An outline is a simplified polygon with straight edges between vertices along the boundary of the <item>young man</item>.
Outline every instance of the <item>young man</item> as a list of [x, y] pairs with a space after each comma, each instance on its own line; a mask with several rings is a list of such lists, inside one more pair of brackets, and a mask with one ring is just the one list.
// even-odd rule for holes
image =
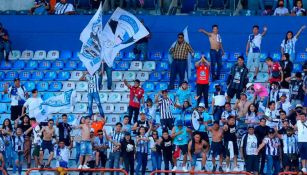
[[4, 50], [6, 54], [5, 59], [5, 61], [9, 61], [9, 54], [11, 50], [11, 43], [9, 39], [8, 31], [3, 27], [2, 23], [0, 23], [0, 59], [1, 61], [4, 57]]
[[215, 84], [215, 91], [212, 98], [213, 114], [214, 121], [220, 121], [221, 119], [222, 114], [226, 103], [226, 98], [227, 94], [223, 91], [220, 84]]
[[302, 163], [302, 170], [305, 174], [307, 171], [307, 139], [306, 135], [307, 131], [307, 121], [306, 114], [304, 113], [300, 113], [300, 114], [297, 118], [297, 122], [296, 126], [298, 135], [298, 144], [300, 155], [300, 156]]
[[15, 133], [12, 138], [13, 140], [13, 153], [12, 151], [14, 163], [13, 170], [13, 174], [15, 174], [16, 170], [16, 166], [18, 169], [18, 174], [21, 175], [22, 171], [22, 165], [24, 161], [23, 159], [24, 157], [24, 136], [21, 128], [17, 128]]
[[198, 106], [202, 99], [202, 96], [204, 99], [205, 106], [208, 110], [209, 105], [208, 104], [209, 85], [209, 79], [210, 75], [209, 73], [210, 67], [210, 63], [207, 61], [205, 56], [203, 54], [201, 58], [198, 62], [195, 63], [196, 71], [197, 69], [196, 75], [197, 75], [196, 79], [197, 95], [197, 106]]
[[144, 127], [146, 131], [147, 132], [149, 128], [150, 127], [149, 122], [146, 117], [145, 113], [142, 111], [140, 114], [140, 120], [136, 121], [133, 127], [132, 126], [132, 131], [135, 131], [133, 132], [138, 133], [140, 128], [140, 127]]
[[221, 121], [222, 125], [226, 124], [227, 122], [227, 118], [232, 115], [232, 116], [236, 116], [238, 115], [236, 110], [232, 109], [231, 104], [230, 102], [226, 102], [225, 104], [225, 108], [221, 116]]
[[237, 101], [234, 107], [234, 109], [238, 111], [238, 116], [236, 117], [241, 118], [245, 118], [246, 114], [248, 113], [248, 109], [249, 107], [252, 103], [248, 101], [247, 100], [247, 95], [245, 93], [241, 93], [240, 95], [240, 99], [238, 100]]
[[289, 115], [291, 110], [292, 110], [292, 106], [289, 100], [287, 100], [287, 96], [286, 94], [282, 94], [280, 97], [280, 100], [276, 103], [276, 107], [275, 107], [278, 111], [281, 110], [285, 111], [287, 115]]
[[121, 142], [121, 150], [124, 162], [125, 167], [125, 171], [130, 173], [130, 175], [134, 175], [134, 171], [135, 151], [135, 143], [133, 139], [131, 137], [131, 133], [129, 132], [125, 132], [125, 134], [124, 138]]
[[249, 81], [247, 76], [248, 74], [248, 70], [244, 63], [244, 58], [243, 56], [239, 56], [237, 59], [237, 64], [236, 64], [232, 67], [229, 75], [227, 81], [227, 88], [228, 86], [227, 94], [227, 101], [230, 102], [232, 98], [236, 95], [236, 98], [239, 99], [240, 97], [240, 95], [244, 90], [248, 82]]
[[267, 27], [263, 27], [263, 31], [260, 35], [259, 31], [259, 27], [258, 25], [254, 25], [253, 28], [253, 34], [250, 34], [248, 38], [248, 41], [246, 47], [246, 54], [248, 58], [247, 63], [247, 67], [250, 71], [253, 65], [255, 68], [255, 73], [253, 78], [254, 82], [257, 78], [258, 72], [259, 72], [260, 60], [261, 48], [260, 50], [262, 38], [264, 37], [267, 31]]
[[[56, 138], [54, 125], [54, 121], [53, 119], [49, 119], [48, 122], [48, 126], [43, 127], [41, 131], [43, 138], [40, 151], [40, 163], [41, 163], [43, 167], [50, 168], [50, 164], [54, 156], [54, 150], [53, 139], [55, 139]], [[49, 156], [46, 166], [43, 162], [44, 154], [44, 151], [47, 149], [49, 152]]]
[[[183, 166], [182, 170], [185, 172], [187, 172], [187, 165], [186, 167], [188, 148], [188, 143], [189, 135], [192, 131], [188, 128], [185, 126], [183, 126], [183, 122], [182, 120], [178, 120], [175, 127], [172, 129], [172, 133], [171, 135], [173, 139], [173, 143], [176, 147], [176, 149], [180, 149], [183, 155], [183, 159], [182, 166]], [[176, 171], [177, 169], [177, 159], [178, 157], [173, 156], [174, 166], [172, 170], [172, 171]]]
[[59, 140], [65, 141], [65, 146], [70, 146], [72, 144], [71, 140], [70, 133], [72, 130], [71, 126], [67, 123], [67, 114], [62, 114], [62, 122], [59, 122], [59, 117], [56, 122], [56, 126], [58, 127], [59, 133]]
[[[291, 105], [294, 106], [296, 106], [298, 104], [303, 104], [304, 99], [304, 95], [303, 84], [304, 83], [302, 78], [302, 74], [301, 72], [297, 72], [294, 77], [290, 77], [286, 78], [286, 81], [290, 82], [291, 101]], [[296, 78], [293, 80], [291, 79]]]
[[201, 139], [201, 136], [197, 131], [194, 135], [193, 140], [189, 142], [188, 147], [188, 153], [191, 163], [191, 171], [193, 172], [195, 169], [196, 164], [197, 160], [197, 158], [202, 158], [201, 164], [202, 166], [202, 170], [205, 171], [206, 171], [206, 167], [205, 169], [207, 154], [209, 149], [209, 145], [206, 141]]
[[35, 167], [41, 168], [39, 167], [41, 167], [39, 159], [41, 146], [42, 141], [41, 138], [41, 133], [40, 131], [41, 129], [39, 125], [36, 121], [36, 118], [31, 118], [30, 120], [31, 128], [30, 128], [26, 131], [23, 133], [26, 135], [30, 133], [32, 130], [34, 136], [33, 141], [34, 147], [32, 155], [33, 155], [35, 162]]
[[56, 167], [68, 168], [68, 163], [71, 151], [72, 145], [68, 146], [65, 145], [65, 140], [59, 140], [58, 146], [57, 147], [55, 151]]
[[212, 135], [211, 149], [212, 153], [212, 161], [213, 167], [212, 172], [216, 172], [217, 167], [216, 162], [216, 156], [219, 156], [219, 172], [223, 172], [222, 166], [223, 160], [224, 148], [222, 138], [223, 140], [223, 130], [224, 129], [220, 128], [219, 123], [218, 121], [214, 121], [213, 126], [208, 128]]
[[136, 175], [137, 175], [141, 174], [139, 172], [142, 166], [141, 175], [145, 175], [145, 171], [146, 171], [148, 157], [149, 147], [149, 137], [148, 135], [151, 128], [146, 132], [145, 128], [141, 126], [139, 130], [139, 133], [137, 137], [136, 138], [136, 153], [137, 165], [135, 171], [136, 171]]
[[[109, 147], [109, 142], [108, 144], [107, 139], [104, 135], [104, 132], [102, 130], [98, 130], [98, 137], [97, 135], [94, 139], [94, 149], [96, 152], [96, 165], [97, 169], [99, 167], [105, 168], [107, 160], [107, 150]], [[100, 165], [101, 162], [101, 167]]]
[[[162, 153], [164, 164], [164, 170], [169, 170], [169, 165], [174, 166], [173, 159], [173, 146], [174, 146], [172, 142], [172, 137], [169, 135], [168, 130], [163, 130], [162, 135], [161, 141], [160, 146], [161, 144]], [[167, 175], [168, 175], [168, 173], [164, 173]]]
[[[43, 101], [38, 95], [38, 91], [37, 89], [33, 89], [32, 92], [32, 97], [28, 98], [25, 103], [24, 103], [22, 108], [22, 112], [21, 116], [24, 116], [26, 112], [25, 112], [27, 108], [28, 110], [28, 114], [30, 118], [37, 117], [37, 115], [40, 111], [40, 106]], [[44, 122], [39, 118], [37, 118], [38, 123], [39, 122]]]
[[[222, 40], [220, 34], [218, 34], [218, 24], [217, 26], [216, 24], [212, 26], [212, 32], [210, 33], [203, 29], [199, 29], [199, 32], [203, 33], [208, 36], [210, 44], [210, 56], [212, 64], [211, 71], [212, 80], [215, 81], [215, 80], [219, 80], [220, 74], [222, 67], [222, 57], [224, 54], [224, 50], [222, 44]], [[216, 63], [217, 65], [217, 69], [215, 69]], [[216, 70], [218, 71], [215, 71]]]
[[141, 103], [144, 103], [144, 90], [140, 85], [140, 80], [136, 79], [134, 82], [134, 86], [132, 86], [125, 80], [124, 79], [124, 84], [129, 88], [130, 92], [130, 97], [128, 111], [128, 115], [130, 120], [129, 121], [131, 125], [132, 119], [132, 114], [133, 116], [133, 122], [135, 123], [138, 119], [138, 117], [140, 109]]
[[92, 116], [93, 114], [93, 110], [92, 108], [93, 104], [94, 99], [98, 107], [99, 112], [102, 117], [104, 117], [104, 114], [100, 100], [99, 93], [99, 85], [100, 87], [99, 81], [100, 83], [99, 78], [101, 75], [101, 71], [97, 71], [92, 75], [91, 75], [87, 72], [83, 72], [83, 74], [81, 78], [80, 76], [80, 81], [88, 81], [88, 100], [89, 116]]
[[176, 104], [180, 105], [181, 106], [183, 105], [184, 101], [188, 101], [191, 102], [191, 91], [188, 86], [188, 82], [187, 81], [183, 81], [181, 85], [177, 91], [176, 92]]
[[92, 149], [91, 136], [91, 132], [90, 116], [87, 116], [85, 119], [85, 123], [83, 123], [78, 126], [75, 126], [80, 129], [82, 129], [81, 130], [80, 155], [79, 161], [80, 165], [79, 164], [78, 169], [86, 169], [90, 168], [87, 165], [87, 164], [92, 154]]
[[275, 102], [274, 101], [270, 101], [268, 104], [268, 107], [264, 107], [264, 104], [262, 103], [259, 104], [259, 108], [263, 111], [264, 111], [264, 116], [267, 118], [266, 125], [272, 128], [275, 128], [278, 124], [278, 118], [279, 112], [276, 108]]
[[275, 82], [279, 83], [279, 81], [280, 83], [282, 79], [283, 81], [283, 73], [282, 68], [278, 62], [273, 62], [273, 59], [271, 57], [267, 57], [269, 58], [266, 58], [266, 64], [267, 64], [269, 68], [268, 69], [269, 77], [268, 82], [271, 84]]
[[163, 90], [163, 91], [156, 95], [155, 98], [155, 102], [160, 110], [160, 117], [161, 117], [160, 121], [163, 129], [165, 129], [172, 130], [174, 121], [174, 117], [172, 114], [171, 110], [171, 106], [174, 106], [174, 104], [172, 100], [168, 97], [168, 92], [167, 90]]

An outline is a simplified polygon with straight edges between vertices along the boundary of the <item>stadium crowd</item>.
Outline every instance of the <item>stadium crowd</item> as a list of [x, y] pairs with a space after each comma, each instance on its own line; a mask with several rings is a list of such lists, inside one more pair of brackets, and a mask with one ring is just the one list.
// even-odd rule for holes
[[[26, 162], [28, 168], [35, 167], [42, 168], [68, 167], [72, 148], [76, 149], [76, 160], [79, 169], [98, 168], [98, 167], [123, 168], [131, 174], [145, 174], [149, 155], [151, 156], [152, 170], [158, 170], [162, 169], [175, 171], [179, 169], [177, 161], [183, 156], [182, 163], [182, 171], [193, 171], [197, 166], [197, 159], [201, 158], [201, 170], [206, 171], [220, 172], [241, 171], [243, 167], [238, 167], [238, 159], [244, 160], [244, 170], [256, 174], [277, 174], [282, 171], [298, 171], [307, 172], [307, 120], [306, 112], [307, 102], [307, 62], [303, 67], [304, 73], [298, 72], [293, 75], [293, 66], [292, 62], [295, 58], [295, 44], [300, 34], [307, 27], [303, 25], [295, 35], [290, 30], [281, 44], [282, 57], [280, 61], [275, 61], [269, 57], [265, 60], [268, 70], [269, 77], [266, 83], [257, 83], [257, 75], [260, 63], [261, 40], [266, 34], [268, 28], [264, 26], [261, 34], [258, 25], [253, 26], [252, 33], [248, 37], [246, 48], [247, 62], [243, 56], [237, 57], [237, 63], [233, 65], [227, 79], [227, 87], [223, 87], [219, 82], [223, 53], [222, 40], [217, 25], [213, 25], [211, 33], [202, 28], [198, 30], [209, 38], [210, 46], [210, 61], [204, 55], [195, 63], [196, 73], [196, 84], [185, 81], [188, 54], [195, 55], [192, 46], [184, 41], [184, 34], [179, 32], [177, 42], [169, 51], [172, 56], [169, 87], [155, 95], [154, 99], [144, 99], [144, 90], [141, 86], [141, 81], [136, 79], [133, 85], [123, 80], [130, 91], [130, 100], [128, 106], [128, 113], [110, 132], [105, 129], [106, 117], [100, 103], [99, 96], [105, 65], [93, 75], [85, 72], [79, 81], [88, 81], [88, 91], [89, 113], [75, 119], [72, 125], [67, 123], [67, 113], [55, 120], [51, 119], [43, 120], [35, 115], [42, 101], [36, 88], [30, 94], [18, 78], [14, 79], [14, 85], [5, 88], [4, 93], [9, 95], [11, 99], [11, 119], [5, 119], [0, 130], [0, 158], [1, 166], [5, 169], [13, 166], [13, 173], [21, 174], [23, 166]], [[9, 40], [7, 32], [1, 26], [1, 45]], [[215, 92], [209, 97], [209, 83], [215, 83]], [[172, 107], [181, 109], [181, 115], [175, 117], [172, 113]], [[97, 104], [100, 114], [94, 114], [92, 108], [94, 99]], [[206, 166], [206, 161], [211, 155], [213, 168], [209, 170]], [[148, 47], [139, 47], [138, 43], [134, 52], [148, 54], [143, 49]], [[253, 81], [249, 82], [247, 74], [254, 69]], [[196, 86], [196, 94], [194, 98], [189, 86]], [[179, 88], [175, 89], [175, 79], [179, 75]], [[169, 93], [175, 93], [175, 101], [169, 97]], [[141, 43], [145, 45], [149, 39], [148, 35]], [[44, 160], [46, 151], [50, 152], [48, 159]], [[195, 122], [190, 115], [199, 116]], [[51, 162], [56, 160], [56, 166], [52, 167]], [[33, 166], [31, 161], [33, 157], [35, 161]], [[162, 127], [162, 134], [157, 131]], [[225, 159], [226, 167], [222, 167]], [[157, 110], [161, 115], [156, 116]], [[235, 96], [235, 103], [231, 103]], [[209, 105], [209, 98], [213, 100]], [[161, 167], [163, 161], [165, 166]]]

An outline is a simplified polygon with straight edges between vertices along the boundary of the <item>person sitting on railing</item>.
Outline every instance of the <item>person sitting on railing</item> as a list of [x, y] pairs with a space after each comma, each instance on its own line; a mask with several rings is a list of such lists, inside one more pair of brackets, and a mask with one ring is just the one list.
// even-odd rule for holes
[[207, 154], [209, 150], [209, 146], [208, 142], [202, 139], [200, 133], [195, 131], [193, 139], [189, 142], [188, 147], [188, 153], [191, 163], [191, 171], [194, 171], [196, 166], [197, 158], [201, 157], [202, 159], [201, 163], [202, 167], [202, 169], [200, 170], [206, 171], [205, 164], [206, 166], [206, 162]]
[[69, 146], [65, 146], [65, 142], [67, 141], [64, 140], [60, 140], [57, 147], [55, 153], [56, 151], [55, 155], [56, 163], [56, 167], [68, 168], [68, 163], [70, 155], [70, 152], [73, 145], [72, 144], [68, 147]]

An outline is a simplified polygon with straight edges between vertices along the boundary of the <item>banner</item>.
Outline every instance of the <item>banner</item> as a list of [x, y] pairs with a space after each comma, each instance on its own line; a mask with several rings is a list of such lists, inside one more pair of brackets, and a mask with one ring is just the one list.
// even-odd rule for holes
[[149, 34], [149, 33], [143, 25], [135, 16], [128, 12], [120, 8], [117, 8], [108, 21], [103, 30], [100, 36], [101, 46], [101, 56], [104, 61], [109, 67], [113, 66], [114, 59], [119, 51], [127, 47], [128, 47]]
[[99, 39], [100, 34], [101, 36], [102, 30], [102, 6], [101, 3], [97, 11], [86, 27], [83, 30], [80, 35], [80, 40], [83, 42], [80, 53], [79, 52], [79, 57], [90, 74], [93, 75], [101, 66], [102, 58], [100, 54], [101, 52], [101, 43]]
[[48, 116], [52, 114], [57, 113], [63, 110], [71, 109], [71, 108], [75, 103], [76, 96], [76, 92], [72, 90], [69, 90], [59, 95], [55, 96], [49, 98], [45, 101], [39, 106], [39, 113], [35, 116], [37, 116], [36, 118], [38, 122], [42, 122], [48, 120]]

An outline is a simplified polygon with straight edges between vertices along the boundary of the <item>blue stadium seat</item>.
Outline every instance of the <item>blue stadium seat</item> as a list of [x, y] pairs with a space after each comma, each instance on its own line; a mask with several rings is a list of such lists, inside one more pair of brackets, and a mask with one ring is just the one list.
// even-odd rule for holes
[[51, 81], [55, 80], [57, 76], [57, 73], [54, 71], [49, 71], [45, 73], [44, 80]]
[[82, 61], [78, 62], [78, 65], [77, 70], [82, 71], [86, 71], [87, 70], [83, 63], [81, 62]]
[[71, 61], [72, 60], [79, 60], [79, 55], [80, 51], [74, 51], [72, 55]]
[[58, 74], [57, 78], [55, 79], [61, 81], [66, 81], [70, 79], [70, 72], [66, 71], [60, 71]]
[[0, 113], [3, 114], [1, 113], [6, 113], [8, 109], [8, 107], [6, 103], [0, 103]]
[[281, 53], [279, 52], [273, 52], [269, 54], [271, 55], [270, 56], [273, 60], [274, 61], [280, 61], [281, 59]]
[[38, 68], [38, 62], [34, 60], [30, 60], [26, 62], [26, 66], [23, 68], [26, 70], [34, 70]]
[[170, 79], [170, 72], [165, 72], [162, 74], [162, 78], [161, 81], [169, 81]]
[[129, 62], [125, 61], [121, 61], [121, 62], [116, 63], [115, 70], [127, 70], [131, 67], [130, 66]]
[[302, 53], [297, 53], [295, 61], [298, 62], [303, 62], [307, 61], [307, 53], [305, 52], [300, 52]]
[[10, 62], [2, 61], [0, 67], [1, 70], [11, 70], [12, 66], [12, 63]]
[[144, 4], [143, 8], [148, 9], [154, 10], [156, 6], [156, 5], [155, 1], [151, 0], [144, 0]]
[[14, 71], [10, 71], [6, 72], [5, 80], [15, 80], [13, 79], [18, 78], [18, 72]]
[[24, 69], [25, 65], [25, 62], [22, 60], [18, 60], [14, 62], [13, 65], [12, 69], [15, 70], [17, 70]]
[[235, 63], [231, 63], [227, 62], [225, 65], [225, 62], [222, 66], [222, 70], [220, 70], [224, 72], [228, 72], [232, 69], [231, 68], [234, 64]]
[[215, 90], [215, 86], [214, 88], [215, 83], [210, 83], [209, 88], [209, 93], [213, 93]]
[[3, 80], [5, 77], [5, 72], [1, 71], [0, 72], [0, 80]]
[[56, 92], [61, 90], [62, 88], [62, 83], [60, 82], [51, 82], [49, 86], [49, 91]]
[[72, 52], [68, 50], [64, 50], [60, 52], [60, 59], [62, 59], [66, 60], [71, 58], [72, 56]]
[[154, 83], [150, 82], [145, 82], [142, 86], [142, 87], [145, 91], [146, 92], [154, 91], [155, 90], [155, 86]]
[[39, 92], [49, 91], [49, 86], [48, 82], [43, 81], [39, 81], [36, 85], [37, 88]]
[[0, 81], [0, 91], [3, 92], [4, 90], [4, 88], [7, 83], [8, 82]]
[[153, 60], [158, 61], [162, 59], [163, 57], [163, 53], [159, 51], [154, 51], [156, 52], [151, 52], [150, 55], [150, 60]]
[[261, 53], [260, 56], [260, 62], [265, 62], [266, 58], [268, 57], [268, 53]]
[[131, 51], [127, 53], [126, 54], [122, 59], [125, 60], [134, 60], [135, 58], [135, 54]]
[[302, 72], [303, 71], [302, 64], [294, 64], [293, 68], [293, 72]]
[[47, 61], [43, 60], [45, 61], [40, 61], [38, 66], [38, 70], [49, 70], [51, 66], [51, 62], [49, 61]]
[[196, 0], [184, 0], [180, 2], [182, 2], [181, 14], [182, 13], [189, 13], [193, 11], [194, 11], [196, 4]]
[[169, 66], [168, 62], [164, 61], [159, 61], [158, 63], [157, 61], [156, 70], [157, 71], [164, 71], [169, 70]]
[[210, 6], [211, 9], [224, 9], [225, 8], [224, 4], [225, 5], [223, 0], [212, 0]]
[[149, 77], [149, 81], [153, 82], [157, 82], [161, 80], [162, 76], [160, 72], [153, 72], [151, 73], [150, 73]]
[[35, 89], [36, 86], [34, 82], [32, 81], [26, 81], [24, 84], [25, 88], [28, 92], [33, 91], [31, 90]]
[[9, 94], [3, 94], [1, 100], [1, 102], [6, 103], [11, 102], [11, 98], [10, 98]]
[[155, 90], [159, 91], [166, 90], [168, 87], [168, 83], [164, 82], [160, 82], [156, 84], [156, 86]]
[[20, 80], [25, 81], [30, 79], [31, 77], [31, 72], [29, 71], [23, 71], [19, 73], [19, 76]]
[[224, 52], [224, 55], [222, 57], [222, 61], [224, 62], [228, 61], [229, 57], [229, 53], [228, 52]]
[[194, 59], [199, 60], [201, 57], [203, 53], [198, 51], [195, 51], [194, 55]]
[[121, 52], [117, 53], [116, 58], [114, 59], [118, 60], [122, 60], [124, 56], [124, 52], [123, 51], [119, 51]]
[[229, 60], [228, 61], [232, 62], [236, 62], [238, 57], [242, 55], [242, 53], [240, 52], [231, 52], [229, 56]]
[[43, 94], [42, 97], [43, 102], [44, 101], [50, 98], [51, 97], [55, 96], [56, 95], [52, 92], [47, 92]]
[[197, 3], [197, 8], [200, 9], [209, 9], [209, 0], [198, 0]]
[[191, 74], [190, 78], [189, 76], [189, 81], [190, 83], [194, 83], [196, 81], [196, 77], [197, 75], [195, 71], [192, 71]]
[[37, 80], [42, 80], [44, 76], [44, 72], [40, 71], [33, 71], [31, 76], [30, 80], [34, 80], [39, 81]]
[[52, 64], [51, 69], [54, 70], [62, 70], [64, 67], [64, 62], [60, 60], [56, 60], [58, 61], [54, 61]]
[[63, 70], [76, 70], [78, 65], [77, 66], [77, 62], [75, 61], [67, 61], [65, 64], [65, 66]]

